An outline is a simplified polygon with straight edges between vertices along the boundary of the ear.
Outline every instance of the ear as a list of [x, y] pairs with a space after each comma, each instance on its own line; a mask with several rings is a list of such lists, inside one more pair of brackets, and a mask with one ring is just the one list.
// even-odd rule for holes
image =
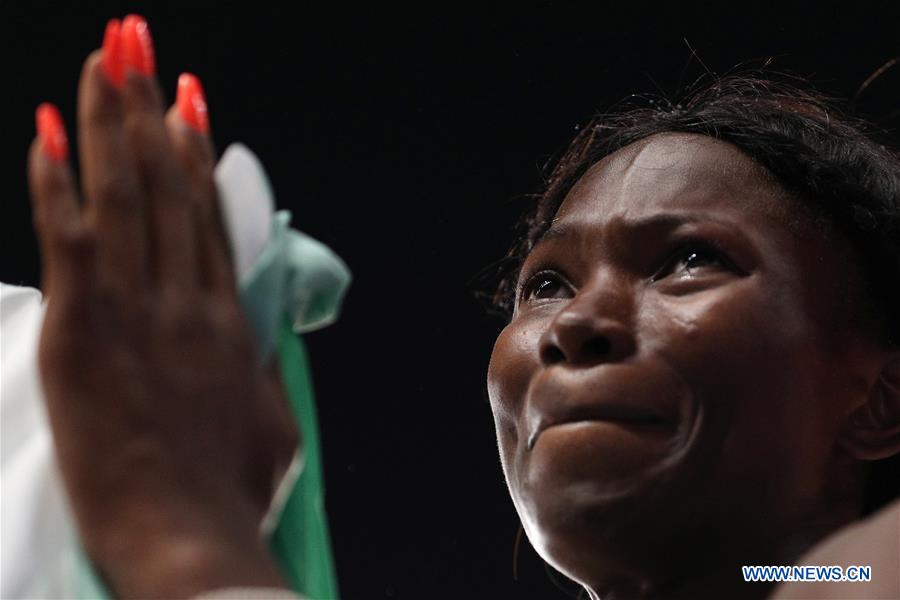
[[872, 461], [887, 458], [900, 453], [900, 354], [895, 353], [885, 365], [871, 389], [866, 402], [855, 409], [847, 418], [841, 440], [843, 446], [851, 456], [860, 460]]

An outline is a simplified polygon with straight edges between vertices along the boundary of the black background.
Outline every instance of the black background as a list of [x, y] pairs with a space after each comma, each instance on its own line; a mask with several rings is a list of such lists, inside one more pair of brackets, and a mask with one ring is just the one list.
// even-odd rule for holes
[[[849, 98], [872, 72], [900, 52], [900, 10], [897, 3], [808, 3], [808, 7], [669, 3], [520, 4], [516, 10], [452, 5], [410, 9], [381, 6], [248, 3], [232, 7], [195, 3], [91, 2], [62, 7], [50, 2], [12, 3], [2, 0], [3, 120], [1, 280], [37, 286], [39, 265], [25, 183], [25, 155], [33, 133], [33, 109], [44, 99], [58, 104], [74, 138], [76, 88], [82, 59], [100, 45], [106, 19], [136, 11], [148, 17], [157, 49], [158, 72], [170, 101], [180, 71], [197, 73], [206, 88], [214, 137], [220, 151], [235, 140], [246, 143], [266, 164], [280, 206], [293, 210], [295, 225], [329, 245], [345, 258], [356, 276], [339, 323], [307, 337], [318, 394], [331, 527], [342, 594], [345, 598], [565, 598], [526, 541], [519, 552], [517, 580], [513, 576], [513, 551], [518, 525], [501, 473], [484, 379], [492, 342], [502, 323], [484, 312], [470, 285], [473, 275], [504, 252], [524, 196], [540, 188], [542, 166], [563, 149], [579, 123], [633, 93], [675, 92], [708, 70], [721, 73], [742, 62], [757, 66], [774, 56], [773, 67], [809, 76], [826, 92]], [[895, 127], [900, 100], [899, 66], [873, 83], [860, 98], [860, 109]]]

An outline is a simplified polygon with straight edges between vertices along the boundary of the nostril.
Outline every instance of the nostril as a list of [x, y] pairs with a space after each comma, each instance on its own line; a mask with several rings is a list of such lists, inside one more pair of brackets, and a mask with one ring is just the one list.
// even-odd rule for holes
[[595, 336], [585, 340], [579, 345], [573, 345], [569, 354], [564, 350], [565, 344], [548, 344], [543, 347], [540, 354], [543, 364], [548, 366], [566, 362], [574, 364], [590, 364], [608, 359], [612, 351], [612, 342], [607, 336]]
[[586, 341], [583, 345], [582, 351], [584, 356], [589, 358], [606, 356], [611, 350], [611, 344], [608, 338], [604, 337], [595, 337]]
[[546, 365], [551, 365], [561, 363], [567, 359], [561, 349], [554, 345], [549, 345], [542, 349], [541, 354], [542, 361]]

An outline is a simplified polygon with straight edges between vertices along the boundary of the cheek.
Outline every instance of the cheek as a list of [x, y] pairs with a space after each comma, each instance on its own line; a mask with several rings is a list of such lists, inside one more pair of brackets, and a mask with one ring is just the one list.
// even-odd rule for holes
[[646, 322], [648, 330], [656, 332], [648, 342], [681, 374], [692, 390], [703, 420], [703, 452], [716, 459], [707, 466], [716, 470], [719, 482], [725, 490], [745, 489], [747, 501], [758, 501], [765, 488], [789, 495], [815, 486], [811, 476], [827, 452], [828, 441], [821, 426], [822, 404], [820, 380], [823, 370], [815, 344], [814, 327], [789, 290], [778, 293], [758, 287], [751, 278], [728, 287], [688, 297], [661, 300], [650, 312]]
[[488, 371], [488, 392], [504, 469], [508, 476], [507, 465], [511, 464], [519, 442], [518, 427], [522, 418], [523, 404], [532, 376], [540, 366], [538, 359], [538, 343], [541, 333], [541, 324], [535, 320], [526, 320], [522, 319], [508, 325], [497, 338], [492, 353]]
[[[811, 365], [811, 326], [806, 317], [793, 309], [790, 299], [767, 292], [755, 285], [753, 280], [746, 280], [723, 288], [680, 298], [660, 298], [646, 310], [638, 336], [644, 337], [644, 345], [649, 352], [662, 355], [699, 391], [725, 388], [732, 393], [756, 389], [790, 389], [799, 384], [810, 374], [808, 369], [803, 372], [792, 371], [792, 366]], [[781, 405], [773, 399], [760, 398], [760, 407]]]

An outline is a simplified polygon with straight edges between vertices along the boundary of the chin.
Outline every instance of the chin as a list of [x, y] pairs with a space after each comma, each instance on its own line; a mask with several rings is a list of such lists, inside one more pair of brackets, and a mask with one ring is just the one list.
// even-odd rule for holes
[[655, 523], [661, 513], [653, 498], [657, 496], [646, 473], [628, 480], [607, 484], [597, 482], [565, 483], [543, 481], [523, 495], [517, 503], [523, 526], [533, 546], [540, 556], [557, 569], [576, 581], [584, 581], [586, 567], [594, 571], [600, 566], [620, 562], [623, 555], [632, 553], [625, 546], [637, 546], [644, 549], [655, 541], [657, 528]]
[[538, 503], [522, 498], [520, 514], [525, 532], [538, 555], [555, 569], [570, 579], [592, 590], [612, 590], [625, 582], [666, 581], [691, 566], [686, 561], [696, 558], [709, 549], [710, 531], [706, 524], [699, 521], [702, 515], [684, 509], [686, 497], [669, 488], [659, 488], [650, 481], [636, 482], [630, 490], [618, 484], [614, 494], [604, 487], [571, 485], [557, 491], [552, 501]]
[[[552, 439], [541, 449], [539, 440], [534, 454], [520, 456], [518, 488], [514, 494], [515, 504], [530, 542], [544, 560], [571, 579], [594, 589], [603, 588], [602, 583], [623, 578], [652, 578], [676, 564], [678, 548], [690, 543], [690, 532], [700, 524], [695, 520], [703, 514], [693, 500], [703, 482], [704, 465], [697, 463], [710, 453], [701, 451], [699, 418], [669, 443], [664, 452], [651, 446], [624, 461], [632, 468], [625, 470], [583, 460], [575, 453], [565, 454], [566, 448], [554, 448]], [[585, 447], [582, 439], [578, 451]]]

